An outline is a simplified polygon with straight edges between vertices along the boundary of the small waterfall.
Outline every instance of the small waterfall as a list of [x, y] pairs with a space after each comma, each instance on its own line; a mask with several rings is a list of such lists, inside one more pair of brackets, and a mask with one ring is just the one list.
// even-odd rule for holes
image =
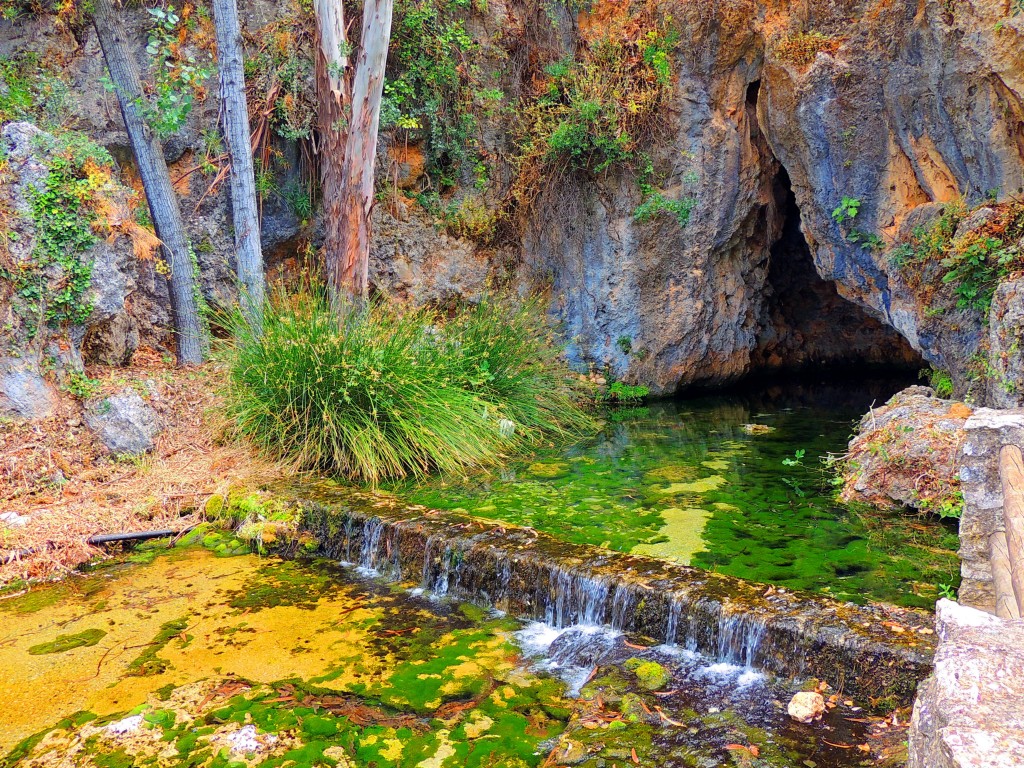
[[549, 589], [544, 598], [546, 623], [556, 628], [562, 628], [578, 624], [589, 625], [600, 625], [605, 623], [606, 607], [610, 590], [610, 586], [607, 578], [582, 575], [570, 570], [554, 567], [550, 570]]
[[676, 644], [680, 615], [682, 608], [682, 603], [674, 594], [669, 601], [666, 629], [664, 641], [666, 645], [673, 646]]
[[612, 628], [618, 630], [622, 630], [626, 628], [631, 617], [630, 615], [635, 603], [633, 593], [628, 584], [624, 582], [621, 582], [615, 586], [612, 601], [611, 619], [610, 623]]
[[[841, 668], [860, 670], [856, 680], [846, 679], [849, 689], [877, 697], [887, 690], [907, 701], [917, 683], [930, 669], [930, 647], [916, 633], [911, 647], [886, 633], [869, 631], [891, 617], [886, 607], [845, 607], [841, 614], [833, 600], [780, 590], [766, 594], [763, 586], [689, 568], [553, 540], [537, 532], [491, 526], [481, 522], [450, 521], [414, 510], [394, 510], [374, 504], [369, 509], [345, 508], [342, 520], [334, 509], [310, 505], [304, 522], [321, 543], [321, 551], [389, 579], [418, 579], [423, 589], [489, 604], [522, 619], [537, 621], [540, 635], [552, 637], [583, 630], [619, 636], [623, 631], [657, 639], [699, 653], [706, 659], [788, 675], [828, 677]], [[568, 648], [576, 638], [583, 647], [597, 638], [572, 635], [561, 642]], [[907, 614], [899, 613], [899, 622], [908, 623]]]
[[371, 517], [364, 523], [362, 534], [362, 543], [358, 565], [369, 571], [377, 571], [377, 565], [380, 558], [380, 547], [381, 537], [384, 530], [384, 521], [378, 517]]
[[750, 614], [723, 614], [719, 620], [718, 631], [717, 656], [719, 661], [734, 664], [740, 664], [747, 667], [754, 667], [760, 647], [766, 631], [766, 624], [763, 618]]

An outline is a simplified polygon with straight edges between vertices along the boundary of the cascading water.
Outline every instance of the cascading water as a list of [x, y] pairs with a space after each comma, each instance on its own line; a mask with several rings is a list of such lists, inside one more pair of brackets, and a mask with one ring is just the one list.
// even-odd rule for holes
[[[354, 563], [368, 574], [391, 580], [418, 581], [418, 589], [484, 603], [531, 622], [527, 630], [539, 639], [535, 647], [546, 648], [556, 641], [560, 669], [592, 670], [594, 648], [605, 648], [609, 639], [628, 653], [619, 636], [625, 631], [663, 641], [670, 655], [735, 675], [739, 669], [760, 668], [784, 675], [825, 676], [839, 665], [876, 672], [860, 674], [855, 683], [876, 696], [899, 679], [898, 696], [910, 691], [928, 664], [927, 648], [899, 649], [887, 636], [883, 646], [863, 629], [879, 625], [888, 615], [876, 608], [844, 608], [848, 618], [839, 618], [834, 602], [777, 590], [765, 595], [763, 587], [704, 572], [587, 548], [567, 548], [563, 542], [545, 542], [535, 531], [489, 527], [477, 520], [470, 523], [376, 510], [372, 512], [348, 511], [342, 523], [336, 514], [309, 520], [327, 555]], [[880, 656], [878, 647], [892, 648]], [[568, 660], [579, 652], [578, 664]]]

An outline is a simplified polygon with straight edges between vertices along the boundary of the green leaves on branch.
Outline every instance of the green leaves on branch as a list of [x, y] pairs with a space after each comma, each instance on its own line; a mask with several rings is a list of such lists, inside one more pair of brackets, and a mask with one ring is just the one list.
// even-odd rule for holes
[[175, 11], [174, 6], [147, 8], [153, 22], [146, 47], [146, 51], [153, 63], [152, 93], [148, 100], [139, 105], [145, 119], [158, 137], [165, 138], [175, 133], [184, 126], [192, 110], [196, 95], [200, 93], [204, 82], [214, 74], [215, 70], [212, 64], [199, 64], [194, 56], [184, 51], [179, 28], [182, 21]]

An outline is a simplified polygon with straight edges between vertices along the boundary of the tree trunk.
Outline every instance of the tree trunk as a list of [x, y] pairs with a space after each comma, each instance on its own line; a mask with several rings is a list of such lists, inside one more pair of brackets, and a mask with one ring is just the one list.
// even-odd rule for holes
[[335, 274], [329, 273], [334, 289], [339, 296], [343, 290], [361, 300], [367, 293], [370, 235], [370, 218], [374, 197], [374, 173], [381, 102], [385, 77], [385, 68], [389, 44], [394, 0], [365, 0], [359, 53], [355, 68], [350, 122], [344, 158], [341, 195], [341, 224], [342, 246]]
[[141, 83], [112, 0], [94, 0], [94, 24], [116, 93], [128, 136], [148, 202], [157, 235], [161, 241], [170, 270], [170, 293], [173, 319], [177, 338], [177, 355], [179, 364], [198, 364], [203, 361], [206, 345], [205, 328], [198, 309], [198, 291], [190, 249], [177, 198], [172, 185], [161, 145], [140, 114], [140, 106], [144, 99]]
[[223, 131], [230, 161], [230, 188], [236, 253], [237, 275], [243, 292], [242, 307], [251, 323], [259, 324], [265, 295], [265, 281], [260, 236], [260, 227], [255, 186], [250, 126], [247, 108], [242, 42], [236, 0], [212, 0], [217, 42], [217, 54], [220, 83]]
[[339, 285], [341, 255], [344, 245], [342, 211], [341, 207], [343, 168], [347, 124], [344, 110], [349, 101], [348, 82], [348, 46], [342, 0], [315, 0], [315, 9], [318, 49], [316, 63], [319, 144], [318, 148], [325, 227], [324, 239], [325, 269], [328, 285], [333, 288]]

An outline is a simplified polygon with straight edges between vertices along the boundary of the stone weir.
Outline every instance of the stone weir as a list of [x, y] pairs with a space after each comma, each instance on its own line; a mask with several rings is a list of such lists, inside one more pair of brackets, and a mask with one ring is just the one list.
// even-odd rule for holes
[[333, 500], [319, 492], [315, 501], [304, 500], [303, 527], [317, 539], [320, 554], [370, 570], [385, 578], [418, 585], [437, 593], [485, 604], [521, 618], [544, 621], [558, 628], [582, 623], [604, 625], [703, 653], [720, 661], [742, 664], [783, 676], [820, 678], [847, 695], [909, 704], [919, 681], [930, 672], [934, 646], [930, 615], [882, 605], [859, 606], [816, 595], [794, 592], [669, 562], [568, 543], [530, 529], [509, 526], [407, 504], [391, 498], [349, 492]]

